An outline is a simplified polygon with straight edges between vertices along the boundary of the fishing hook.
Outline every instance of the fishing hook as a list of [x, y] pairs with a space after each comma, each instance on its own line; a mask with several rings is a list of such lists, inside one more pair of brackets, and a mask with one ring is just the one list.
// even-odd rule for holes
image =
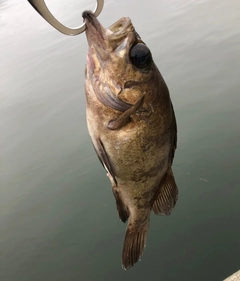
[[[56, 29], [64, 34], [69, 35], [77, 35], [82, 33], [86, 30], [86, 26], [84, 22], [80, 27], [74, 28], [70, 28], [65, 26], [58, 21], [52, 14], [47, 7], [44, 0], [28, 0], [28, 1], [37, 12], [50, 24]], [[104, 2], [104, 0], [97, 0], [97, 3], [94, 11], [93, 12], [96, 17], [100, 14], [103, 8]]]

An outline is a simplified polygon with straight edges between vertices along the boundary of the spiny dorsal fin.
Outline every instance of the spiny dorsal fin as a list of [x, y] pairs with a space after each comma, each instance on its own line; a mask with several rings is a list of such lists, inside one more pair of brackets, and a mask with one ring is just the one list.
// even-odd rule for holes
[[170, 214], [176, 203], [178, 196], [178, 191], [172, 171], [171, 167], [169, 167], [169, 168], [162, 183], [161, 184], [159, 193], [155, 200], [153, 204], [153, 208], [152, 208], [155, 214], [166, 215], [170, 215]]

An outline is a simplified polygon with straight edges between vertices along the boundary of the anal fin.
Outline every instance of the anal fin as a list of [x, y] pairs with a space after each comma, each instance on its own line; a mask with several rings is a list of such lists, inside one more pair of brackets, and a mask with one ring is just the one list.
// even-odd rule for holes
[[152, 208], [155, 214], [166, 215], [170, 215], [171, 212], [175, 205], [178, 198], [178, 190], [172, 171], [171, 167], [169, 167], [168, 171], [167, 171], [164, 179], [161, 183], [160, 190], [158, 195], [155, 200], [153, 204], [153, 208]]
[[118, 211], [119, 217], [124, 223], [128, 220], [129, 216], [129, 211], [127, 207], [128, 206], [125, 206], [123, 202], [117, 189], [113, 187], [113, 193], [115, 197], [117, 209]]

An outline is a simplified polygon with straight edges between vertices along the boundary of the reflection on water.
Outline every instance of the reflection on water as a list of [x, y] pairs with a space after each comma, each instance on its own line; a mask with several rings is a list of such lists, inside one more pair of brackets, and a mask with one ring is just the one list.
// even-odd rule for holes
[[[122, 16], [130, 16], [137, 30], [151, 49], [155, 61], [169, 86], [177, 117], [179, 132], [179, 142], [174, 164], [174, 172], [180, 191], [178, 204], [170, 217], [152, 216], [147, 246], [142, 261], [129, 271], [121, 271], [120, 260], [125, 227], [119, 220], [109, 182], [95, 155], [86, 129], [84, 87], [84, 69], [87, 46], [85, 36], [67, 37], [57, 32], [44, 21], [27, 2], [13, 1], [0, 1], [0, 134], [1, 160], [0, 181], [0, 280], [6, 281], [117, 280], [148, 280], [156, 276], [160, 280], [221, 280], [240, 268], [239, 216], [240, 152], [239, 69], [240, 35], [239, 30], [240, 16], [239, 11], [240, 5], [237, 0], [223, 1], [212, 0], [200, 1], [179, 0], [173, 3], [166, 0], [156, 1], [131, 1], [107, 1], [99, 19], [107, 27]], [[51, 1], [51, 6], [68, 26], [78, 26], [82, 9], [92, 9], [92, 2], [70, 0], [63, 2]]]

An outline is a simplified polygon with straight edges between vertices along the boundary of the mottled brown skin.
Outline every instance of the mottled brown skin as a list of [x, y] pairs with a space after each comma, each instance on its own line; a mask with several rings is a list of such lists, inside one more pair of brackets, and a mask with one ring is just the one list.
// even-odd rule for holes
[[140, 259], [145, 245], [151, 210], [158, 214], [170, 214], [176, 202], [178, 193], [171, 169], [177, 138], [176, 121], [168, 89], [159, 71], [153, 61], [147, 69], [140, 70], [132, 64], [129, 58], [129, 52], [134, 44], [142, 42], [135, 30], [129, 18], [123, 18], [108, 29], [104, 29], [99, 22], [91, 12], [85, 11], [83, 15], [87, 27], [86, 34], [89, 46], [86, 68], [86, 80], [85, 85], [87, 104], [87, 121], [89, 133], [98, 156], [108, 173], [116, 200], [119, 215], [122, 221], [129, 220], [125, 240], [122, 257], [123, 268], [127, 269]]

